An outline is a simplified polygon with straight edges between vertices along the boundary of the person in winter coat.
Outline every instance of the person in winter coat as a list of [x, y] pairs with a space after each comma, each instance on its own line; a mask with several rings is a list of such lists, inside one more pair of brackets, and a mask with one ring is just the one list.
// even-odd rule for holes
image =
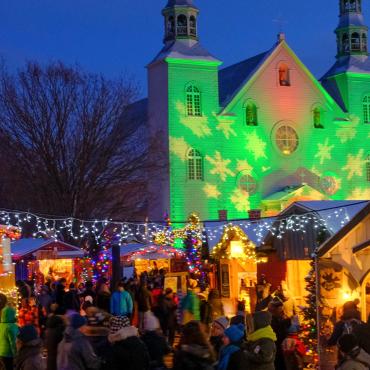
[[107, 368], [106, 365], [107, 360], [110, 354], [110, 344], [108, 340], [109, 328], [105, 324], [108, 318], [108, 314], [100, 310], [96, 307], [91, 307], [87, 309], [87, 325], [83, 326], [80, 330], [86, 337], [89, 341], [96, 355], [101, 359], [103, 363], [101, 369], [102, 370]]
[[330, 338], [328, 339], [327, 344], [328, 346], [332, 346], [336, 345], [340, 337], [345, 334], [351, 334], [362, 324], [360, 311], [358, 311], [354, 302], [350, 301], [343, 304], [343, 314], [340, 320], [335, 324], [333, 332]]
[[110, 303], [111, 293], [109, 288], [107, 279], [101, 279], [101, 280], [97, 286], [96, 305], [99, 309], [109, 312], [110, 308]]
[[42, 342], [38, 335], [36, 328], [32, 325], [26, 325], [20, 329], [16, 342], [17, 351], [17, 355], [15, 361], [15, 370], [43, 370], [45, 369], [41, 354]]
[[138, 309], [139, 317], [139, 330], [142, 330], [144, 326], [144, 315], [151, 310], [152, 303], [152, 299], [150, 291], [147, 289], [147, 285], [144, 281], [139, 289], [137, 296]]
[[177, 319], [176, 315], [177, 305], [175, 302], [173, 292], [171, 288], [166, 288], [164, 296], [163, 294], [158, 301], [158, 305], [156, 311], [156, 315], [159, 319], [161, 328], [164, 335], [167, 337], [169, 345], [172, 346], [174, 342], [177, 323]]
[[288, 370], [298, 370], [304, 368], [304, 363], [303, 359], [306, 353], [306, 348], [303, 342], [299, 339], [298, 335], [299, 331], [299, 325], [296, 323], [292, 323], [288, 330], [288, 334], [287, 338], [283, 341], [282, 345], [282, 349], [284, 357], [286, 368]]
[[65, 322], [62, 316], [58, 315], [50, 315], [46, 322], [45, 340], [44, 344], [47, 351], [47, 370], [57, 370], [57, 355], [58, 345], [63, 338], [63, 334], [65, 329]]
[[213, 321], [213, 322], [211, 326], [211, 333], [209, 340], [218, 358], [222, 345], [223, 347], [223, 341], [224, 331], [228, 328], [229, 324], [229, 321], [227, 317], [220, 317]]
[[16, 323], [16, 311], [11, 307], [6, 306], [2, 309], [1, 313], [0, 332], [0, 359], [3, 363], [6, 370], [13, 370], [13, 360], [16, 354], [16, 339], [19, 329]]
[[202, 292], [198, 294], [198, 297], [200, 301], [200, 320], [205, 326], [207, 333], [209, 332], [210, 325], [213, 321], [212, 314], [212, 308], [207, 299], [207, 295]]
[[291, 323], [290, 319], [285, 316], [284, 311], [283, 303], [281, 299], [275, 296], [268, 305], [268, 312], [270, 312], [272, 316], [271, 326], [277, 337], [276, 342], [275, 370], [286, 370], [285, 365], [284, 356], [282, 350], [282, 343], [287, 336], [288, 328], [290, 327]]
[[151, 312], [146, 312], [144, 319], [144, 333], [141, 337], [141, 339], [145, 344], [148, 350], [150, 358], [150, 369], [164, 369], [165, 367], [163, 357], [168, 354], [171, 350], [165, 338], [160, 331], [160, 324], [158, 318]]
[[213, 349], [208, 342], [199, 322], [197, 321], [190, 321], [184, 326], [179, 345], [179, 350], [175, 352], [173, 370], [212, 370], [215, 362], [215, 357]]
[[360, 348], [359, 343], [356, 337], [352, 334], [344, 334], [338, 341], [338, 348], [341, 353], [342, 360], [338, 363], [336, 370], [368, 370], [370, 367], [370, 355], [362, 349]]
[[247, 338], [247, 344], [244, 352], [248, 362], [249, 366], [248, 368], [255, 370], [275, 370], [274, 364], [276, 352], [276, 346], [275, 344], [277, 337], [271, 326], [272, 318], [271, 314], [266, 311], [261, 311], [253, 313], [253, 320], [254, 330]]
[[146, 346], [138, 336], [138, 331], [136, 327], [130, 325], [130, 319], [124, 316], [113, 316], [110, 321], [110, 334], [108, 335], [108, 339], [112, 346], [107, 368], [111, 370], [120, 370], [124, 367], [125, 370], [148, 370], [150, 367], [150, 358]]
[[65, 293], [64, 300], [65, 309], [68, 310], [74, 311], [78, 313], [79, 313], [80, 309], [80, 299], [79, 299], [77, 290], [74, 283], [70, 283], [69, 287], [69, 291]]
[[189, 289], [187, 295], [182, 299], [181, 303], [181, 307], [183, 314], [183, 325], [184, 325], [189, 322], [194, 320], [196, 321], [200, 321], [200, 301], [196, 294], [195, 294], [194, 290], [197, 286], [197, 281], [190, 278], [189, 283]]
[[22, 299], [21, 308], [18, 312], [18, 325], [21, 327], [28, 325], [33, 325], [37, 330], [39, 334], [40, 332], [39, 319], [39, 310], [36, 304], [35, 299], [34, 297], [30, 297], [29, 299]]
[[86, 324], [86, 319], [78, 314], [73, 314], [70, 318], [70, 322], [65, 331], [63, 339], [58, 345], [57, 364], [57, 370], [91, 370], [100, 369], [101, 362], [94, 352], [92, 347], [89, 341], [80, 329]]
[[112, 294], [110, 302], [110, 313], [115, 316], [125, 316], [130, 318], [132, 314], [133, 310], [133, 301], [130, 294], [125, 290], [125, 286], [123, 282], [119, 282], [117, 286], [117, 290]]
[[223, 339], [224, 347], [221, 348], [217, 370], [244, 370], [248, 368], [248, 363], [245, 355], [243, 351], [243, 341], [245, 332], [245, 328], [243, 324], [236, 325], [232, 325], [224, 331]]

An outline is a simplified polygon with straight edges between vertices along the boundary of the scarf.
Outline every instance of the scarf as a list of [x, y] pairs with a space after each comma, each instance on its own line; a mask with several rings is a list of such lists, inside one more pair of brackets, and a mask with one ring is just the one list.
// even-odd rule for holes
[[253, 342], [263, 338], [267, 338], [272, 340], [275, 342], [277, 339], [277, 337], [271, 326], [270, 325], [263, 328], [259, 329], [248, 335], [247, 340]]
[[220, 356], [220, 361], [219, 361], [217, 369], [220, 370], [227, 370], [228, 364], [229, 364], [230, 356], [234, 353], [240, 350], [240, 348], [235, 345], [231, 344], [230, 344], [221, 349]]

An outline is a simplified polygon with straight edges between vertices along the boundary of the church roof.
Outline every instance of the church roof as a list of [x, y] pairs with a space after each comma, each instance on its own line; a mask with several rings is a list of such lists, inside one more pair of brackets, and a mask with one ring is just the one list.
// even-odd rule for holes
[[370, 73], [370, 59], [366, 56], [346, 56], [338, 59], [325, 75], [320, 79], [322, 80], [326, 79], [330, 77], [338, 74], [347, 72], [360, 73]]
[[193, 2], [193, 0], [168, 0], [166, 7], [167, 8], [175, 6], [190, 6], [194, 7]]
[[268, 51], [257, 55], [243, 61], [220, 70], [219, 73], [219, 94], [220, 106], [225, 107], [229, 101], [233, 98], [243, 85], [245, 85], [248, 81], [254, 74], [269, 56], [273, 51], [275, 47]]
[[344, 102], [338, 85], [336, 80], [334, 79], [327, 79], [322, 81], [322, 85], [325, 89], [336, 102], [341, 108], [344, 112], [348, 112]]
[[210, 54], [207, 50], [203, 48], [199, 42], [194, 42], [186, 40], [176, 40], [163, 47], [163, 48], [150, 64], [168, 58], [184, 59], [193, 60], [199, 60], [219, 62], [219, 60]]

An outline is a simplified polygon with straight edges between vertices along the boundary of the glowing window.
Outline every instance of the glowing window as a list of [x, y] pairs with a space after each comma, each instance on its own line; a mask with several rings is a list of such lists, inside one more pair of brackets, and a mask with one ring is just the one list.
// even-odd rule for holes
[[191, 85], [187, 87], [186, 92], [186, 99], [187, 115], [190, 116], [201, 116], [201, 105], [200, 90], [195, 86]]
[[366, 158], [366, 178], [367, 182], [370, 182], [370, 153], [369, 153]]
[[322, 120], [322, 113], [320, 108], [318, 107], [316, 107], [313, 111], [313, 119], [314, 127], [317, 128], [324, 128], [324, 126]]
[[286, 125], [282, 125], [284, 126], [281, 126], [276, 130], [275, 137], [276, 144], [280, 151], [285, 155], [290, 155], [296, 151], [298, 147], [299, 144], [299, 140], [297, 132], [295, 131], [293, 127]]
[[191, 180], [203, 180], [203, 159], [200, 152], [199, 151], [195, 149], [191, 149], [188, 153], [187, 159], [188, 163], [188, 179]]
[[257, 126], [258, 124], [257, 113], [257, 109], [256, 105], [252, 103], [248, 103], [248, 104], [246, 107], [246, 125], [249, 126]]
[[290, 80], [290, 72], [288, 67], [285, 63], [281, 63], [283, 64], [280, 64], [278, 72], [279, 74], [279, 82], [280, 86], [289, 86], [291, 85]]
[[250, 175], [249, 174], [245, 174], [240, 177], [238, 183], [238, 187], [242, 190], [246, 192], [250, 195], [252, 195], [256, 193], [257, 189], [257, 183], [255, 179]]
[[363, 119], [366, 124], [370, 123], [370, 95], [368, 95], [363, 98]]

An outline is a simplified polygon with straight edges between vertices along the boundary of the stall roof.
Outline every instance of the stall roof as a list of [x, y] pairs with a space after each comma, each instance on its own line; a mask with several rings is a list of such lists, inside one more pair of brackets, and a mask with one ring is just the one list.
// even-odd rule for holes
[[52, 250], [56, 247], [58, 251], [58, 255], [65, 258], [70, 257], [83, 257], [84, 253], [81, 249], [77, 247], [58, 240], [51, 239], [33, 238], [23, 238], [18, 240], [11, 243], [11, 252], [14, 259], [18, 259], [26, 257], [40, 250]]

